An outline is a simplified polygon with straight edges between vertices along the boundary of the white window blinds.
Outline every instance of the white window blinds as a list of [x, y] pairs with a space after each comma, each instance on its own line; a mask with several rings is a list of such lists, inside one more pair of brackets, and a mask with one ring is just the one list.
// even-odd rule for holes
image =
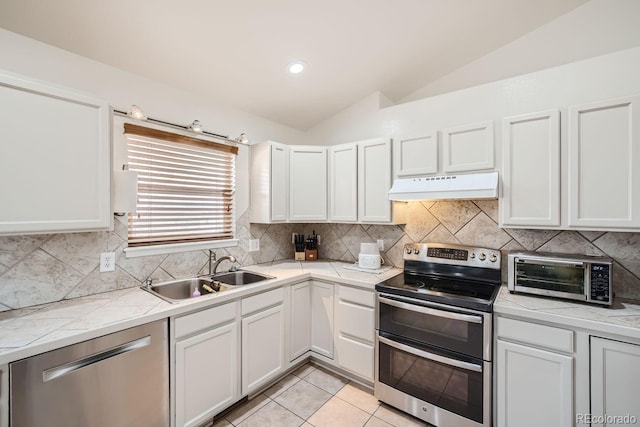
[[238, 148], [226, 145], [126, 123], [125, 132], [127, 139], [129, 169], [138, 172], [138, 193], [137, 212], [128, 215], [128, 247], [212, 240], [233, 239], [235, 219], [234, 208], [235, 174], [235, 160]]

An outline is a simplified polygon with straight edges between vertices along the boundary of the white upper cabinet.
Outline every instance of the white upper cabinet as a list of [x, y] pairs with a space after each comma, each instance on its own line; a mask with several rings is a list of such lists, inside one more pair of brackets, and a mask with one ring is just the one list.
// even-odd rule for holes
[[289, 146], [289, 221], [323, 221], [327, 219], [327, 148], [315, 146]]
[[399, 177], [416, 176], [434, 174], [438, 173], [438, 133], [435, 131], [422, 136], [402, 137], [394, 138], [393, 145], [393, 150], [394, 176]]
[[448, 173], [492, 169], [494, 168], [494, 142], [493, 121], [460, 126], [442, 130], [443, 146], [443, 172]]
[[288, 206], [288, 149], [286, 145], [271, 141], [262, 143], [251, 146], [250, 175], [250, 198], [251, 202], [250, 217], [250, 222], [260, 223], [283, 222], [287, 220]]
[[568, 223], [570, 227], [586, 228], [637, 229], [640, 225], [640, 96], [631, 96], [623, 98], [569, 107], [568, 153], [568, 192], [569, 196]]
[[502, 170], [503, 188], [503, 197], [500, 204], [501, 211], [500, 226], [542, 226], [555, 227], [560, 226], [560, 138], [559, 113], [557, 109], [537, 113], [516, 116], [503, 119], [502, 137], [503, 141], [503, 166]]
[[336, 145], [328, 147], [328, 160], [329, 174], [328, 172], [329, 221], [344, 222], [356, 222], [358, 219], [358, 185], [357, 162], [357, 145], [354, 143]]
[[0, 183], [0, 198], [2, 205], [0, 212], [0, 235], [31, 233], [41, 233], [106, 230], [110, 228], [112, 219], [110, 189], [110, 108], [106, 102], [80, 93], [34, 81], [12, 74], [0, 74]]
[[392, 202], [386, 198], [392, 182], [391, 161], [391, 140], [387, 138], [379, 138], [358, 142], [358, 221], [363, 222], [392, 222]]

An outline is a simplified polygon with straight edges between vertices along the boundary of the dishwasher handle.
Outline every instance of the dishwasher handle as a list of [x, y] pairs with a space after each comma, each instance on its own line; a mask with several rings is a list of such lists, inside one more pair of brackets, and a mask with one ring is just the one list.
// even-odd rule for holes
[[99, 353], [95, 354], [42, 371], [43, 382], [47, 382], [59, 377], [72, 373], [82, 368], [131, 351], [145, 347], [150, 345], [151, 341], [150, 335], [130, 342], [122, 344]]

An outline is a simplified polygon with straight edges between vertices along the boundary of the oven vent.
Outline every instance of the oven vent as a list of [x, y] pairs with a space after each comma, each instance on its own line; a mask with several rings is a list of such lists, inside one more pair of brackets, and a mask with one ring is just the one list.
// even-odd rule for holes
[[481, 173], [454, 175], [430, 176], [401, 178], [395, 179], [393, 185], [388, 194], [388, 199], [398, 201], [423, 200], [477, 199], [498, 199], [498, 172], [490, 172], [488, 173]]

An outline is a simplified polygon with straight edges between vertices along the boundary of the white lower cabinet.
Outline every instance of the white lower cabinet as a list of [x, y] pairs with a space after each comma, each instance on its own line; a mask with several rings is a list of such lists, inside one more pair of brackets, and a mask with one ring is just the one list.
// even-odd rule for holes
[[283, 288], [273, 290], [249, 297], [242, 300], [242, 395], [247, 395], [257, 390], [275, 378], [283, 371], [285, 366], [284, 347], [284, 326], [285, 322], [284, 297]]
[[591, 355], [591, 409], [592, 421], [591, 426], [599, 426], [629, 424], [635, 424], [640, 418], [640, 345], [595, 337], [591, 337], [590, 347]]
[[570, 427], [574, 425], [574, 382], [573, 331], [506, 318], [497, 318], [496, 325], [497, 344], [495, 358], [496, 382], [496, 426], [501, 427], [517, 426], [522, 427], [536, 427], [543, 426]]
[[311, 318], [310, 314], [311, 300], [311, 281], [307, 281], [290, 286], [289, 325], [289, 362], [307, 354], [311, 346]]
[[311, 351], [319, 354], [329, 359], [333, 359], [334, 355], [333, 330], [334, 316], [334, 284], [316, 281], [312, 281], [310, 290], [311, 318]]
[[230, 303], [181, 317], [175, 320], [175, 407], [175, 426], [195, 426], [201, 424], [235, 402], [239, 399], [239, 335], [237, 319], [237, 303]]
[[339, 367], [355, 374], [362, 378], [372, 382], [374, 378], [375, 322], [375, 292], [371, 290], [358, 289], [343, 285], [337, 285], [335, 309], [336, 315], [335, 324], [336, 360]]
[[310, 350], [329, 359], [333, 359], [334, 347], [333, 339], [334, 295], [334, 284], [310, 280], [291, 286], [290, 295], [289, 362], [307, 354]]

